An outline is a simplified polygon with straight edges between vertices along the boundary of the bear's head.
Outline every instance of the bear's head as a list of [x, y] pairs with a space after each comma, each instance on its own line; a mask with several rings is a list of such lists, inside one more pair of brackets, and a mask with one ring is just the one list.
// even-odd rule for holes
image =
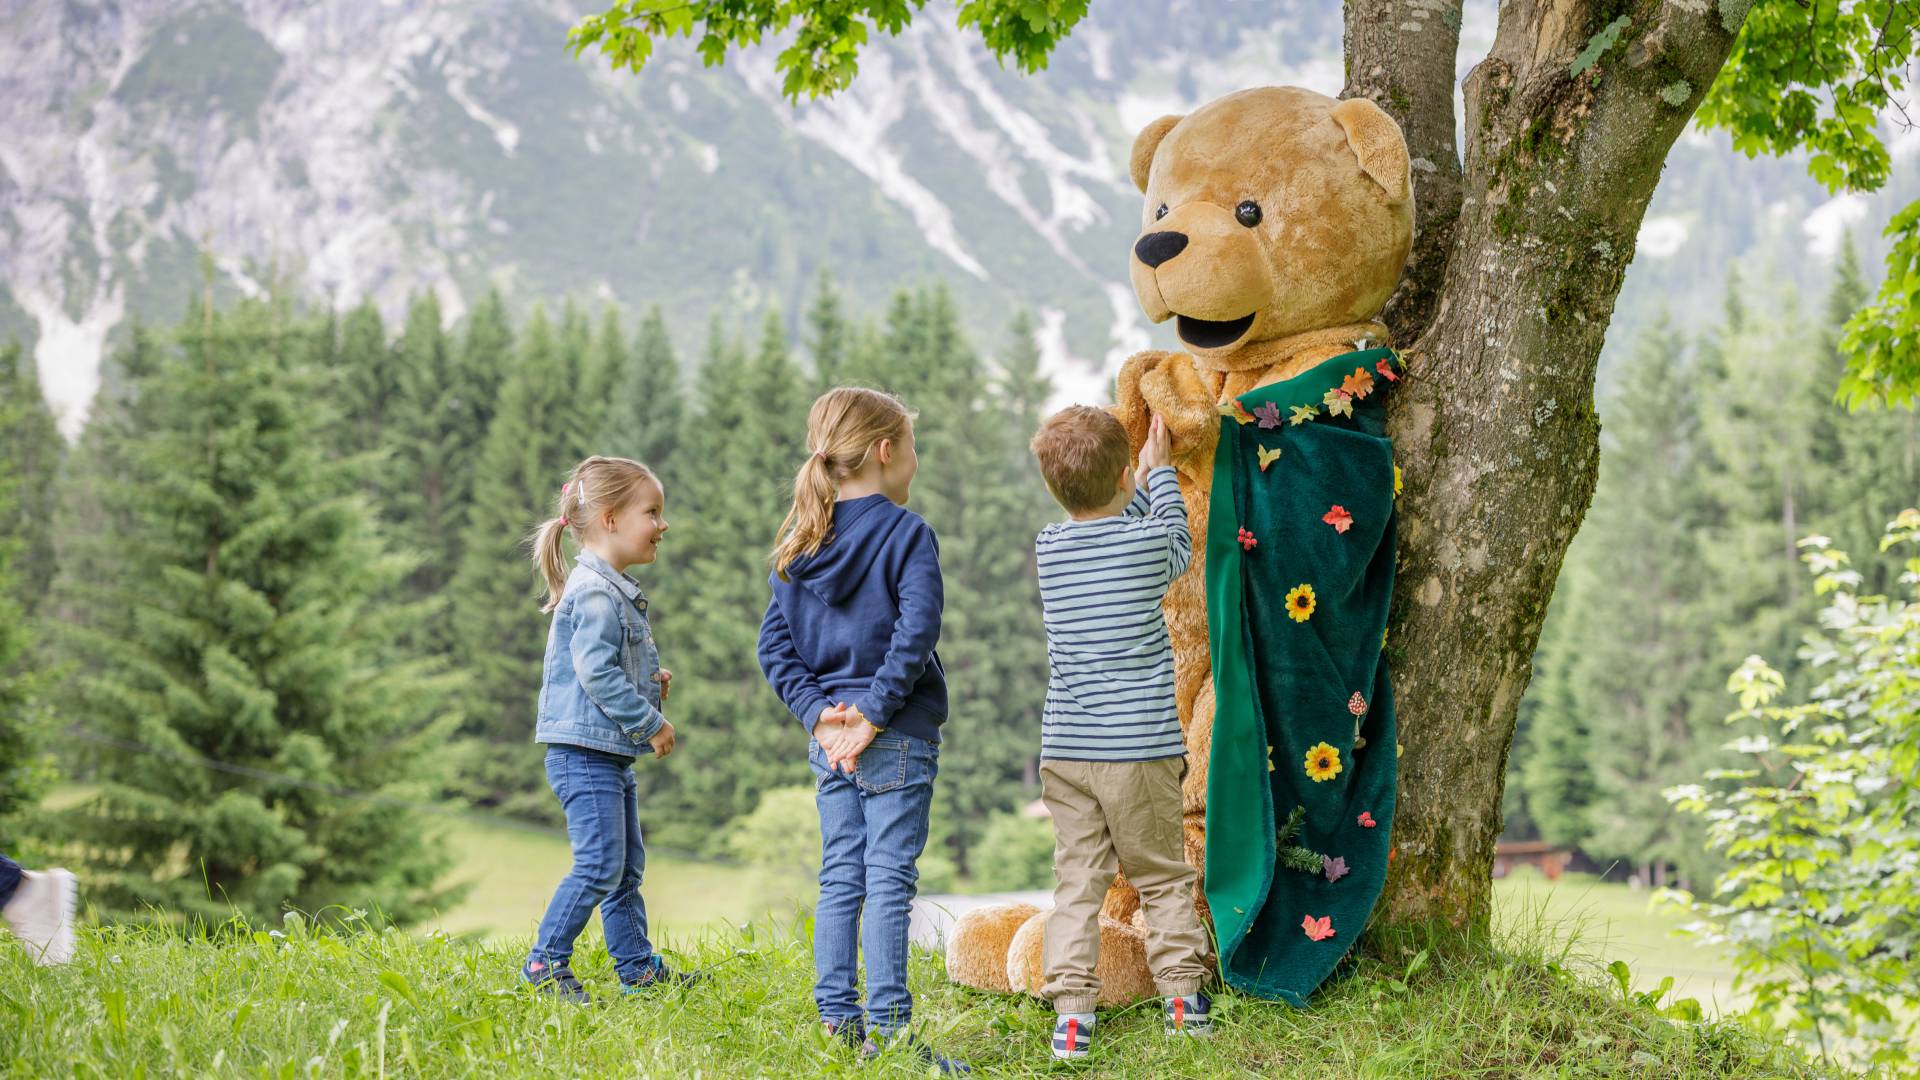
[[1161, 116], [1139, 133], [1131, 153], [1130, 176], [1145, 196], [1142, 234], [1134, 246], [1130, 274], [1140, 305], [1154, 323], [1173, 316], [1181, 343], [1210, 368], [1231, 369], [1260, 362], [1251, 345], [1375, 319], [1392, 295], [1411, 248], [1413, 213], [1409, 154], [1397, 123], [1365, 98], [1340, 101], [1297, 87], [1268, 87], [1231, 93], [1183, 117]]

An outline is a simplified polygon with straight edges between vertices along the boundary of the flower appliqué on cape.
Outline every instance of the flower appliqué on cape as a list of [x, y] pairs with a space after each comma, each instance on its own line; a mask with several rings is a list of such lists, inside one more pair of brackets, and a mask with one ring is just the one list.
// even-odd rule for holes
[[1295, 622], [1305, 622], [1314, 612], [1317, 603], [1312, 585], [1303, 583], [1290, 590], [1286, 597], [1286, 606], [1289, 617]]
[[1317, 783], [1335, 779], [1343, 770], [1339, 750], [1328, 743], [1321, 742], [1308, 750], [1305, 756], [1304, 767], [1308, 776]]

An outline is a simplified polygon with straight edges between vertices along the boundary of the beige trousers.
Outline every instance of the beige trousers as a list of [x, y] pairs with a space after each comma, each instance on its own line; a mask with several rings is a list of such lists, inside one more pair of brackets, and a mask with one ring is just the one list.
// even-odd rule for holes
[[1165, 996], [1196, 994], [1208, 978], [1209, 943], [1193, 903], [1194, 870], [1184, 862], [1181, 783], [1185, 765], [1183, 758], [1130, 762], [1041, 761], [1042, 797], [1052, 816], [1055, 839], [1055, 907], [1047, 917], [1044, 952], [1045, 984], [1040, 992], [1061, 1013], [1093, 1013], [1101, 984], [1095, 974], [1100, 942], [1099, 914], [1117, 870], [1122, 870], [1139, 894], [1146, 927], [1145, 954], [1158, 992]]

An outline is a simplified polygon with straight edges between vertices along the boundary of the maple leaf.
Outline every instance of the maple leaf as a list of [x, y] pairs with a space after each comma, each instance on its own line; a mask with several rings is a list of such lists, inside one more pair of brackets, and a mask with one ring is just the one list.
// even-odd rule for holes
[[[1336, 882], [1350, 871], [1343, 856], [1328, 856], [1322, 855], [1323, 874], [1330, 883]], [[1332, 934], [1329, 926], [1328, 937]]]
[[1356, 398], [1364, 399], [1373, 389], [1374, 383], [1373, 377], [1363, 368], [1356, 368], [1354, 372], [1343, 379], [1341, 390], [1346, 393]]
[[1390, 382], [1397, 382], [1399, 377], [1392, 369], [1390, 361], [1386, 359], [1383, 359], [1376, 364], [1376, 370], [1385, 378]]
[[1311, 914], [1303, 917], [1302, 928], [1310, 940], [1317, 942], [1333, 936], [1335, 932], [1331, 926], [1331, 916], [1324, 916], [1316, 920]]
[[1283, 451], [1279, 448], [1269, 449], [1265, 447], [1256, 447], [1260, 470], [1265, 472], [1272, 463], [1280, 458]]
[[1272, 429], [1281, 426], [1281, 419], [1278, 403], [1270, 402], [1251, 411], [1258, 420], [1258, 426], [1262, 429]]
[[1322, 521], [1330, 525], [1340, 534], [1345, 534], [1352, 526], [1352, 516], [1343, 506], [1336, 504], [1322, 517]]
[[1246, 411], [1238, 399], [1232, 399], [1217, 408], [1220, 415], [1230, 417], [1242, 425], [1253, 422], [1254, 417]]
[[1318, 416], [1319, 412], [1318, 408], [1310, 405], [1304, 406], [1293, 406], [1290, 421], [1292, 425], [1298, 425], [1312, 420]]
[[1352, 417], [1352, 396], [1341, 388], [1329, 389], [1324, 397], [1323, 401], [1330, 415]]

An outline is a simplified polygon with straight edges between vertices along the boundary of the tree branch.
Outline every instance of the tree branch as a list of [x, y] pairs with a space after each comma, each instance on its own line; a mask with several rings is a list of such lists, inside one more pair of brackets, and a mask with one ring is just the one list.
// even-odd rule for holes
[[1396, 342], [1416, 341], [1431, 319], [1450, 252], [1462, 196], [1460, 159], [1456, 142], [1453, 87], [1461, 17], [1461, 0], [1346, 0], [1345, 13], [1346, 84], [1341, 97], [1367, 97], [1387, 111], [1403, 127], [1412, 161], [1416, 203], [1414, 244], [1408, 269], [1384, 316]]

